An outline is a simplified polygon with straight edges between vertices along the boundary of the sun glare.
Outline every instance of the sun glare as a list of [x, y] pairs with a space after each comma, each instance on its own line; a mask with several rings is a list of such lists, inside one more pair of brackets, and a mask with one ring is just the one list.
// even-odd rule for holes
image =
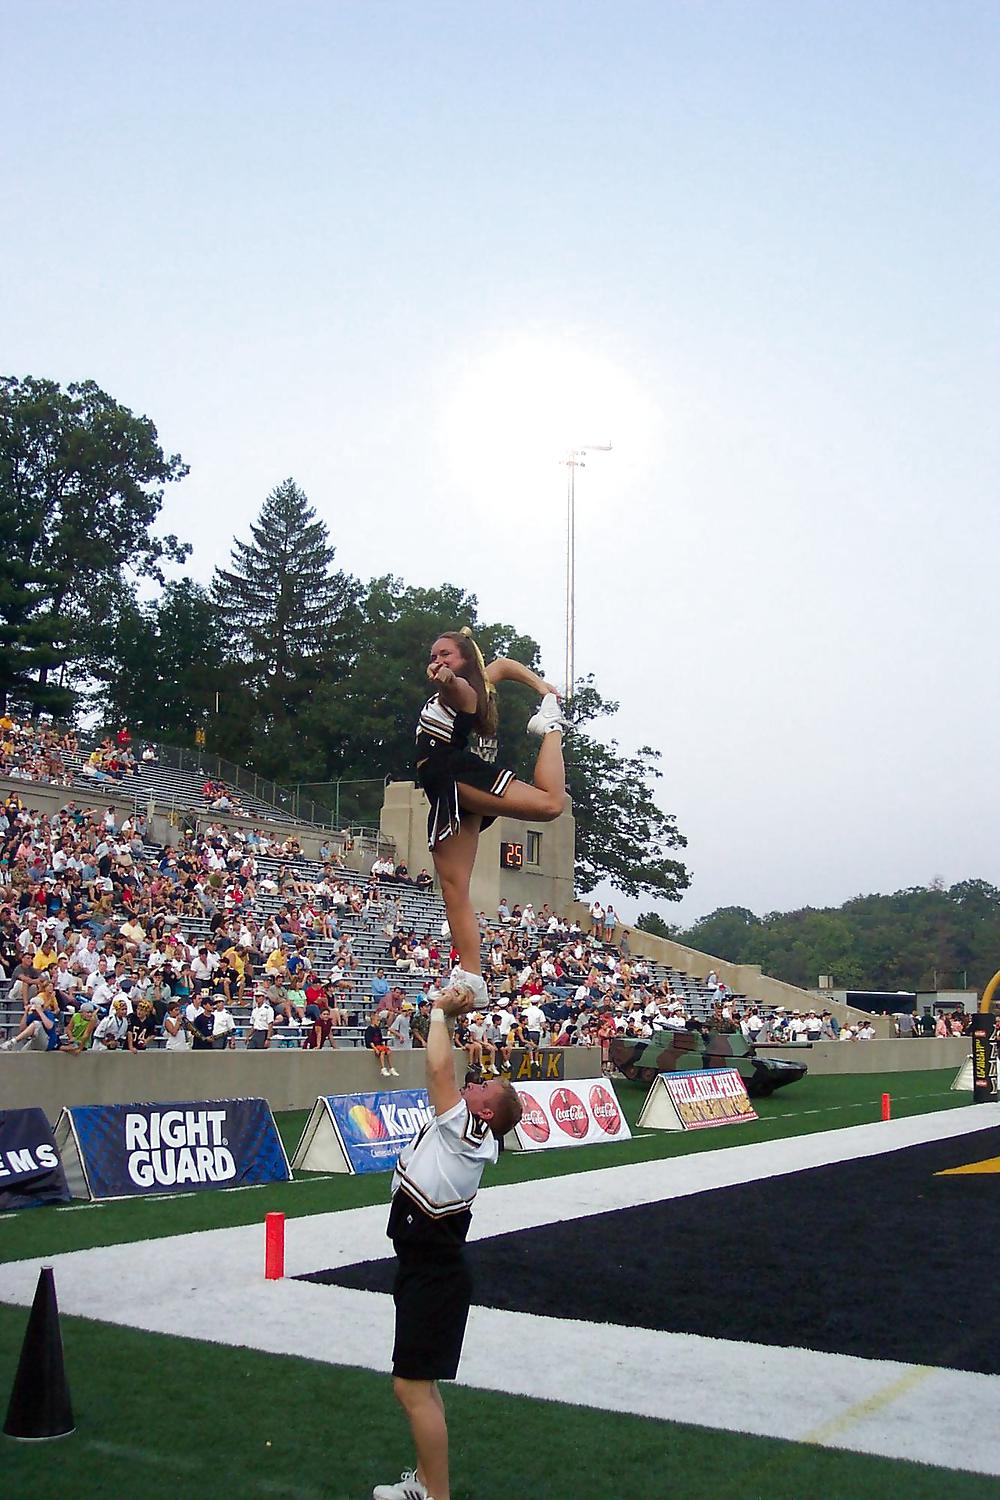
[[[530, 512], [539, 504], [548, 506], [564, 484], [557, 467], [573, 448], [612, 443], [614, 491], [650, 463], [658, 426], [653, 405], [636, 379], [607, 359], [575, 344], [540, 336], [512, 337], [471, 359], [454, 376], [444, 404], [441, 436], [444, 459], [454, 486], [467, 502]], [[596, 487], [607, 490], [597, 473], [602, 454], [588, 456]]]

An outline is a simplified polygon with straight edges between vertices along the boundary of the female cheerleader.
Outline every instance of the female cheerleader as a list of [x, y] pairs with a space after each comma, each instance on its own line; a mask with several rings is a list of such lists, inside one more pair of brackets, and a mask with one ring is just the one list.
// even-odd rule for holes
[[[490, 1003], [481, 972], [479, 924], [468, 893], [480, 832], [502, 814], [536, 821], [552, 821], [562, 813], [566, 799], [561, 737], [568, 725], [562, 714], [554, 688], [527, 667], [503, 657], [486, 666], [468, 628], [439, 635], [432, 647], [426, 675], [436, 690], [421, 710], [416, 739], [417, 778], [429, 798], [428, 841], [443, 893], [453, 943], [460, 956], [460, 966], [454, 970], [450, 987], [463, 987], [470, 992], [470, 1006], [481, 1009]], [[497, 725], [496, 685], [504, 681], [523, 683], [539, 693], [543, 701], [526, 728], [542, 739], [531, 785], [516, 779], [512, 770], [498, 768], [485, 757], [494, 750]], [[472, 734], [478, 735], [480, 754], [468, 747]]]

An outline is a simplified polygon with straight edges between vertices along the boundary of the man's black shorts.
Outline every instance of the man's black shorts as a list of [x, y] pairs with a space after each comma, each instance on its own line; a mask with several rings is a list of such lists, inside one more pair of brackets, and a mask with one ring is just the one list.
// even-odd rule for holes
[[401, 1378], [415, 1380], [452, 1380], [457, 1373], [471, 1299], [471, 1277], [465, 1262], [462, 1245], [414, 1248], [397, 1242], [395, 1246], [398, 1260], [393, 1292], [395, 1307], [395, 1339], [393, 1351], [393, 1375]]

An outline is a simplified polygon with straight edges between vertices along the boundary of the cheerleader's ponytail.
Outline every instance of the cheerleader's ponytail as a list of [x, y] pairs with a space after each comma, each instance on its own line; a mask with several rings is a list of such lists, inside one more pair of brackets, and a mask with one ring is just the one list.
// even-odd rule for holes
[[[457, 634], [462, 643], [463, 654], [468, 658], [470, 649], [474, 658], [475, 673], [477, 680], [473, 682], [477, 693], [477, 725], [481, 733], [491, 737], [496, 735], [498, 718], [495, 686], [487, 676], [484, 658], [469, 626], [464, 626]], [[473, 661], [469, 661], [469, 666], [473, 668]]]

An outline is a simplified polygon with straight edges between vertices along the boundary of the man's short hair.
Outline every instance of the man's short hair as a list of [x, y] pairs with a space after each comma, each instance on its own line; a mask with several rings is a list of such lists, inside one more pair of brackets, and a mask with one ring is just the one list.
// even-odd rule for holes
[[523, 1110], [521, 1099], [511, 1083], [507, 1079], [499, 1082], [501, 1096], [490, 1122], [490, 1130], [496, 1137], [501, 1139], [520, 1122]]

